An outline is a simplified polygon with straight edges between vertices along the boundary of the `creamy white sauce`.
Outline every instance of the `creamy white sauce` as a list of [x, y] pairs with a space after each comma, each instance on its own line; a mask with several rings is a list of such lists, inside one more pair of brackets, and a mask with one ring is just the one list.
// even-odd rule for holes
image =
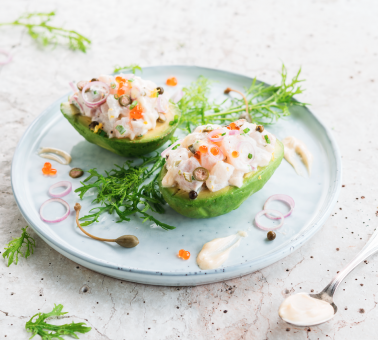
[[[62, 150], [54, 148], [49, 147], [45, 147], [40, 149], [38, 153], [40, 157], [42, 157], [48, 159], [54, 160], [64, 165], [68, 165], [71, 162], [72, 158], [68, 153]], [[62, 157], [57, 157], [60, 156]]]
[[232, 249], [239, 246], [241, 238], [247, 237], [247, 233], [244, 231], [240, 231], [236, 234], [227, 237], [221, 238], [217, 238], [205, 244], [200, 252], [197, 257], [197, 263], [200, 269], [204, 270], [215, 269], [221, 266], [228, 258]]
[[301, 173], [299, 167], [295, 157], [295, 153], [301, 157], [302, 161], [306, 167], [310, 176], [311, 174], [311, 169], [313, 161], [313, 156], [306, 146], [302, 141], [298, 139], [293, 136], [290, 136], [283, 139], [284, 149], [284, 156], [287, 162], [289, 162], [293, 167], [299, 176]]
[[[85, 103], [81, 91], [77, 91], [70, 99], [75, 106], [79, 109], [81, 114], [91, 118], [92, 120], [102, 124], [101, 129], [107, 133], [109, 138], [127, 138], [132, 140], [145, 134], [156, 127], [159, 114], [165, 114], [169, 111], [168, 99], [165, 94], [157, 95], [156, 84], [151, 81], [143, 79], [132, 74], [120, 74], [116, 76], [110, 75], [101, 75], [98, 80], [110, 86], [110, 93], [103, 104], [95, 108], [90, 108]], [[130, 104], [125, 106], [121, 106], [117, 98], [118, 87], [120, 86], [115, 77], [120, 77], [126, 80], [123, 88], [125, 92], [124, 95], [129, 98]], [[136, 101], [143, 111], [142, 116], [130, 115], [130, 105]], [[86, 95], [87, 100], [95, 102], [101, 99], [98, 95], [101, 91], [95, 92], [94, 85]]]
[[283, 302], [279, 308], [279, 314], [282, 319], [287, 322], [292, 323], [296, 325], [303, 326], [308, 326], [324, 322], [328, 320], [333, 317], [334, 313], [334, 309], [330, 304], [325, 301], [317, 299], [311, 297], [306, 293], [300, 293], [287, 297]]
[[[218, 191], [230, 185], [240, 187], [243, 185], [243, 179], [245, 174], [255, 171], [260, 167], [267, 166], [274, 156], [274, 152], [276, 143], [276, 137], [265, 130], [261, 133], [256, 130], [256, 125], [252, 123], [248, 123], [245, 119], [241, 119], [233, 123], [240, 127], [238, 131], [226, 129], [228, 127], [211, 124], [197, 127], [194, 132], [185, 137], [178, 148], [171, 150], [167, 153], [167, 158], [166, 166], [167, 172], [161, 184], [165, 187], [177, 187], [182, 190], [200, 192], [204, 187], [213, 192]], [[197, 167], [203, 167], [208, 171], [209, 176], [205, 182], [195, 180], [193, 172]], [[211, 141], [209, 134], [213, 130], [217, 130], [217, 135], [221, 140], [217, 142]], [[200, 155], [196, 160], [194, 152]], [[219, 151], [215, 154], [211, 152], [214, 149]]]

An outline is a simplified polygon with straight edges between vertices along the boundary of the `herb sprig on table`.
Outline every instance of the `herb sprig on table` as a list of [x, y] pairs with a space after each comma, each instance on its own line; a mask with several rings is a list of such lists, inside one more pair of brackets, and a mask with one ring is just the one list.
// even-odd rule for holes
[[[166, 203], [158, 188], [157, 179], [160, 170], [165, 163], [165, 159], [158, 154], [156, 156], [150, 157], [143, 157], [142, 165], [132, 166], [132, 161], [128, 161], [122, 166], [115, 165], [116, 169], [106, 172], [105, 176], [98, 173], [96, 169], [89, 170], [90, 176], [80, 183], [84, 185], [75, 190], [82, 200], [87, 191], [93, 188], [97, 188], [97, 197], [91, 202], [102, 206], [90, 209], [91, 214], [85, 216], [79, 219], [84, 221], [81, 225], [86, 226], [99, 221], [98, 218], [107, 211], [110, 215], [114, 212], [118, 215], [119, 219], [117, 223], [124, 221], [130, 221], [130, 216], [134, 214], [139, 215], [143, 222], [149, 220], [166, 230], [176, 228], [158, 220], [149, 213], [149, 211], [155, 212], [161, 214], [165, 212], [163, 205]], [[146, 180], [151, 180], [148, 184], [144, 184]], [[91, 179], [95, 179], [94, 183]]]
[[[18, 263], [18, 255], [25, 257], [25, 259], [29, 257], [34, 251], [35, 245], [35, 240], [28, 234], [26, 230], [28, 226], [24, 227], [26, 228], [22, 228], [22, 233], [19, 238], [15, 238], [7, 244], [5, 248], [5, 252], [3, 254], [3, 259], [8, 258], [8, 267], [13, 263], [17, 265]], [[21, 251], [24, 245], [24, 252]]]
[[[79, 339], [78, 335], [75, 333], [86, 333], [90, 331], [92, 327], [86, 327], [85, 323], [73, 323], [61, 325], [56, 325], [50, 324], [45, 322], [47, 318], [54, 317], [58, 317], [67, 314], [67, 312], [62, 312], [63, 305], [59, 304], [54, 306], [53, 310], [49, 313], [37, 313], [26, 323], [25, 327], [27, 331], [32, 333], [31, 339], [36, 335], [40, 335], [43, 340], [48, 340], [53, 339], [64, 340], [60, 335], [70, 335], [72, 338]], [[33, 319], [38, 316], [38, 317], [34, 322]]]
[[[224, 124], [238, 119], [240, 115], [246, 112], [246, 107], [243, 98], [231, 97], [226, 99], [219, 103], [209, 98], [213, 81], [201, 76], [194, 82], [190, 86], [183, 88], [184, 96], [179, 102], [178, 105], [182, 112], [181, 127], [190, 133], [194, 127], [213, 123]], [[248, 102], [250, 120], [257, 124], [266, 125], [275, 123], [280, 118], [290, 115], [289, 107], [296, 106], [302, 106], [306, 105], [293, 99], [294, 96], [303, 92], [302, 88], [298, 84], [303, 81], [299, 79], [301, 68], [291, 81], [287, 82], [287, 71], [284, 65], [282, 65], [280, 85], [274, 85], [268, 86], [254, 79], [250, 87], [245, 90], [245, 95]]]
[[69, 48], [73, 50], [79, 50], [85, 53], [88, 46], [92, 43], [89, 39], [75, 31], [51, 25], [50, 22], [55, 15], [55, 12], [50, 12], [48, 13], [28, 13], [21, 16], [17, 19], [11, 22], [4, 23], [0, 23], [0, 26], [18, 26], [25, 27], [29, 35], [35, 40], [43, 46], [52, 45], [56, 45], [60, 43], [68, 44]]

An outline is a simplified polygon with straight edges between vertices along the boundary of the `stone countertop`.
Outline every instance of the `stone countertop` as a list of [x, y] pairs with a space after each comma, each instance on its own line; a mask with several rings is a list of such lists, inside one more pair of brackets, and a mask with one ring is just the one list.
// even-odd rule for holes
[[54, 24], [72, 28], [91, 38], [93, 42], [87, 54], [71, 51], [63, 47], [39, 48], [23, 28], [0, 27], [0, 48], [12, 51], [13, 62], [0, 68], [0, 109], [3, 122], [0, 143], [0, 249], [27, 224], [17, 208], [11, 189], [10, 172], [12, 157], [18, 141], [28, 126], [44, 108], [68, 91], [67, 81], [112, 71], [114, 65], [136, 63], [141, 65], [180, 64], [207, 66], [242, 73], [272, 83], [279, 81], [279, 70], [283, 61], [291, 74], [302, 66], [306, 92], [297, 99], [311, 104], [311, 108], [333, 131], [343, 155], [343, 185], [338, 203], [323, 228], [304, 246], [286, 258], [262, 270], [238, 279], [203, 286], [179, 288], [150, 286], [125, 282], [104, 276], [77, 265], [58, 253], [38, 238], [35, 254], [26, 260], [21, 258], [17, 266], [7, 267], [4, 260], [0, 264], [0, 338], [26, 339], [31, 335], [24, 330], [26, 321], [37, 312], [50, 312], [54, 303], [62, 303], [69, 313], [61, 322], [85, 322], [93, 328], [91, 332], [81, 335], [80, 339], [204, 339], [376, 339], [378, 291], [377, 267], [373, 256], [358, 267], [340, 286], [335, 299], [340, 311], [330, 322], [310, 329], [289, 326], [280, 320], [277, 314], [278, 306], [285, 297], [295, 292], [319, 290], [361, 249], [375, 229], [378, 212], [376, 173], [378, 162], [374, 157], [378, 147], [377, 130], [378, 118], [378, 34], [377, 29], [378, 1], [358, 1], [319, 0], [315, 1], [202, 1], [178, 2], [170, 0], [134, 2], [128, 1], [98, 2], [88, 1], [33, 1], [20, 0], [3, 3], [0, 13], [0, 22], [12, 20], [27, 11], [45, 12], [55, 10], [57, 14]]

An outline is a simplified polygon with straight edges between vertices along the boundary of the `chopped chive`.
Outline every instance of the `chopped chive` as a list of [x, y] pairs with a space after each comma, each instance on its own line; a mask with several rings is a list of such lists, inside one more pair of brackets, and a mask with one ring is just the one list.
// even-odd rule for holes
[[242, 131], [246, 134], [250, 131], [250, 130], [251, 129], [247, 128]]
[[98, 134], [103, 137], [106, 137], [107, 135], [107, 134], [104, 130], [100, 130], [100, 132]]
[[253, 156], [250, 152], [248, 155], [249, 160], [250, 158], [251, 160]]
[[226, 133], [222, 133], [221, 136], [227, 135], [226, 134]]
[[128, 79], [128, 82], [133, 82], [135, 80], [133, 79]]
[[97, 91], [95, 90], [93, 92], [95, 96], [97, 93]]
[[264, 137], [267, 143], [270, 144], [270, 140], [268, 136], [269, 135], [264, 135]]
[[131, 110], [138, 105], [138, 101], [136, 100], [134, 100], [130, 106], [129, 109]]
[[122, 136], [126, 131], [126, 129], [121, 125], [117, 125], [116, 128], [119, 132]]
[[173, 150], [177, 149], [180, 145], [181, 144], [178, 144], [171, 149]]

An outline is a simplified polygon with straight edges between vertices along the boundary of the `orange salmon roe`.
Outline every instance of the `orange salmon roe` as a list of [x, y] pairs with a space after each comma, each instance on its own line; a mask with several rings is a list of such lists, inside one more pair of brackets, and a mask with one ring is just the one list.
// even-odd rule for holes
[[198, 150], [196, 153], [195, 151], [194, 157], [199, 160], [200, 160], [201, 156], [200, 152]]
[[208, 151], [208, 147], [206, 145], [202, 145], [199, 147], [199, 151], [202, 153], [206, 153]]
[[115, 79], [118, 83], [122, 82], [125, 83], [126, 81], [127, 80], [119, 76], [118, 75]]
[[211, 153], [215, 156], [217, 156], [219, 153], [219, 148], [215, 147], [212, 147], [210, 150]]
[[232, 157], [236, 158], [239, 157], [239, 152], [237, 151], [233, 151], [232, 153]]
[[121, 86], [121, 84], [117, 91], [117, 95], [119, 96], [124, 95], [126, 91], [125, 92], [125, 88], [124, 90]]
[[130, 119], [142, 119], [143, 117], [143, 107], [139, 104], [137, 104], [130, 112]]
[[47, 162], [44, 165], [43, 169], [42, 167], [42, 173], [45, 175], [52, 175], [52, 176], [56, 174], [57, 172], [57, 170], [52, 168], [52, 167], [51, 163]]
[[166, 81], [166, 84], [169, 86], [176, 86], [178, 84], [177, 79], [176, 77], [170, 77], [172, 78], [168, 78]]
[[181, 249], [178, 254], [178, 257], [182, 258], [184, 260], [188, 260], [190, 257], [190, 252], [188, 251], [183, 250], [185, 249]]

